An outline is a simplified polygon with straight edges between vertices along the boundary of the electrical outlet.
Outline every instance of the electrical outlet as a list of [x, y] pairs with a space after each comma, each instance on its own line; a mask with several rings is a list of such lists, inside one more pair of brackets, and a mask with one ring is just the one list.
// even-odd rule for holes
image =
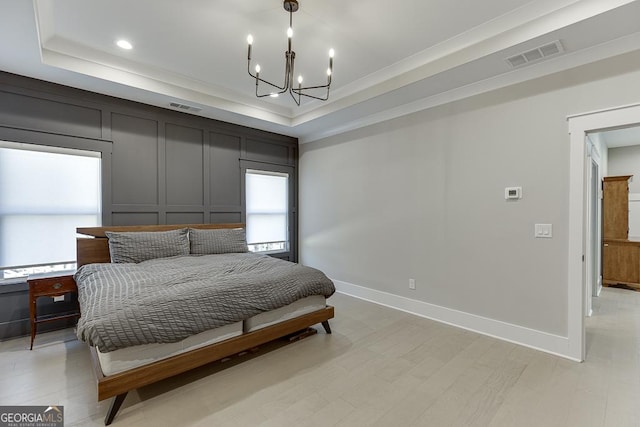
[[415, 280], [416, 279], [409, 279], [409, 289], [415, 290], [416, 289]]

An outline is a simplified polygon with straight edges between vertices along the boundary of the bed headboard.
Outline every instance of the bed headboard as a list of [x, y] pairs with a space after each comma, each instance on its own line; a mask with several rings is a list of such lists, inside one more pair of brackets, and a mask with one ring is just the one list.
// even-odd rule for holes
[[105, 232], [109, 231], [114, 232], [147, 232], [166, 231], [185, 228], [206, 229], [245, 228], [245, 224], [239, 223], [231, 223], [227, 224], [191, 224], [169, 225], [117, 226], [91, 227], [80, 227], [76, 229], [76, 233], [90, 237], [78, 237], [76, 246], [77, 250], [77, 267], [87, 264], [94, 263], [106, 263], [111, 262], [107, 238]]

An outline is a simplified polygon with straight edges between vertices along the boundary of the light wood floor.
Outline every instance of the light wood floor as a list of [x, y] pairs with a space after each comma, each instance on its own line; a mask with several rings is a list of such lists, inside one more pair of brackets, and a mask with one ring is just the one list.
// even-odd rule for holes
[[[588, 361], [580, 364], [338, 294], [331, 298], [337, 317], [332, 321], [333, 335], [318, 334], [297, 343], [276, 345], [250, 356], [201, 368], [184, 375], [130, 393], [115, 421], [114, 426], [406, 426], [640, 426], [640, 292], [606, 288], [594, 302], [595, 314], [588, 322]], [[102, 425], [108, 402], [97, 403], [95, 387], [87, 347], [75, 339], [72, 329], [37, 335], [34, 351], [28, 351], [28, 337], [0, 343], [0, 404], [64, 405], [66, 426]]]

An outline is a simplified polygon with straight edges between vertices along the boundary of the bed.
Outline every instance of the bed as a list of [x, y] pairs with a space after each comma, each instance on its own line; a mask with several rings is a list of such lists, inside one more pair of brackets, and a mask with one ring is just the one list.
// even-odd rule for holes
[[[325, 276], [316, 270], [264, 256], [245, 253], [227, 254], [227, 241], [220, 247], [219, 241], [212, 247], [208, 238], [210, 233], [233, 233], [244, 228], [244, 224], [192, 224], [186, 225], [124, 226], [78, 228], [77, 233], [86, 236], [77, 238], [77, 254], [78, 270], [76, 274], [82, 315], [78, 325], [78, 337], [88, 342], [97, 382], [98, 401], [113, 398], [105, 419], [105, 425], [111, 424], [129, 391], [233, 355], [321, 323], [326, 333], [332, 333], [328, 321], [334, 317], [334, 309], [326, 304], [326, 298], [333, 292], [319, 275]], [[172, 253], [162, 259], [143, 259], [140, 263], [136, 252], [121, 252], [117, 245], [127, 249], [127, 236], [174, 236], [185, 233], [191, 233], [189, 256]], [[144, 322], [152, 315], [177, 311], [182, 321], [168, 321], [163, 325]], [[157, 289], [152, 302], [144, 304], [150, 312], [138, 313], [139, 306], [128, 302], [137, 299], [133, 294], [150, 295], [149, 289]], [[213, 295], [200, 294], [203, 280], [212, 281], [223, 290]], [[278, 294], [286, 282], [304, 281], [303, 286]], [[199, 310], [208, 310], [204, 320], [188, 321]], [[169, 337], [155, 342], [157, 331], [164, 328]], [[254, 298], [237, 297], [247, 292], [256, 293]], [[271, 293], [277, 294], [276, 302], [267, 302]], [[171, 247], [182, 248], [182, 239], [177, 245], [171, 241]], [[120, 332], [106, 339], [110, 330]], [[231, 247], [237, 244], [229, 234]], [[131, 328], [123, 323], [136, 322]], [[224, 294], [232, 295], [230, 302]], [[137, 330], [137, 334], [130, 333], [130, 329]], [[115, 284], [106, 284], [107, 278]], [[195, 302], [184, 299], [195, 298]]]

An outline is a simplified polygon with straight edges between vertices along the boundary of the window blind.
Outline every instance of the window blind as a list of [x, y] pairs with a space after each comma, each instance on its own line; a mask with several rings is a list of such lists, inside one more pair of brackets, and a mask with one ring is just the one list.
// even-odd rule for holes
[[31, 144], [19, 144], [0, 141], [0, 269], [8, 269], [17, 267], [75, 262], [75, 228], [82, 226], [98, 226], [101, 221], [101, 202], [100, 155], [94, 152], [39, 146]]
[[288, 242], [288, 174], [253, 170], [247, 170], [245, 183], [246, 199], [247, 242], [249, 245], [265, 243], [282, 242]]

